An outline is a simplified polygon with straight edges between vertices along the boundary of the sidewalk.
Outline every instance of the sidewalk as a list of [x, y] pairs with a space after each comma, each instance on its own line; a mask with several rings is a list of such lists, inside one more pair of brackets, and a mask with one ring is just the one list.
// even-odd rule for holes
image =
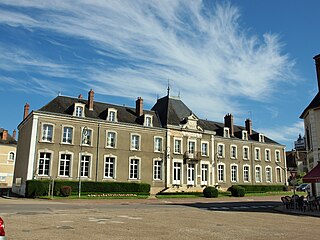
[[314, 211], [307, 210], [304, 212], [305, 211], [301, 211], [297, 209], [288, 209], [283, 206], [279, 206], [274, 209], [274, 210], [280, 212], [282, 212], [288, 214], [303, 216], [309, 216], [316, 217], [320, 217], [320, 210], [312, 210]]

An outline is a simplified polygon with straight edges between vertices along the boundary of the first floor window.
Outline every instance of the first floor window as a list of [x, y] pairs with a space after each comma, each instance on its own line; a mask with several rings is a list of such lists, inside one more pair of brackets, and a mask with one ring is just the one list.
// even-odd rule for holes
[[243, 150], [243, 159], [245, 159], [245, 160], [249, 159], [249, 148], [248, 147], [244, 147]]
[[59, 174], [60, 176], [69, 177], [70, 175], [70, 166], [71, 158], [71, 154], [61, 154], [60, 157], [60, 165]]
[[237, 166], [236, 165], [232, 165], [231, 168], [231, 180], [232, 182], [236, 182], [237, 180]]
[[270, 161], [270, 151], [271, 150], [267, 149], [265, 151], [265, 161]]
[[202, 152], [201, 150], [202, 156], [208, 156], [208, 143], [202, 143]]
[[136, 135], [132, 135], [131, 138], [131, 149], [135, 150], [139, 150], [140, 148], [139, 144], [140, 142], [140, 136]]
[[106, 157], [105, 160], [105, 168], [104, 177], [107, 178], [114, 178], [115, 164], [115, 158], [113, 157]]
[[271, 169], [272, 168], [268, 167], [266, 169], [266, 182], [271, 182]]
[[182, 140], [180, 139], [175, 139], [174, 142], [174, 153], [179, 153], [180, 155], [181, 151], [181, 144]]
[[255, 160], [260, 160], [260, 150], [261, 149], [257, 148], [255, 150]]
[[219, 182], [223, 182], [224, 180], [224, 174], [225, 168], [224, 170], [224, 165], [218, 165], [218, 180]]
[[181, 163], [177, 162], [174, 162], [173, 173], [173, 184], [180, 185], [181, 181]]
[[9, 155], [9, 160], [13, 160], [11, 161], [15, 160], [15, 153], [14, 152], [10, 152]]
[[235, 159], [236, 157], [237, 159], [237, 150], [236, 146], [231, 146], [231, 158]]
[[130, 159], [130, 165], [129, 169], [130, 167], [129, 174], [129, 179], [139, 179], [139, 159]]
[[249, 166], [244, 166], [243, 169], [243, 178], [244, 182], [249, 182]]
[[261, 182], [261, 168], [260, 167], [256, 167], [255, 170], [255, 178], [256, 182]]
[[202, 185], [207, 185], [208, 179], [208, 165], [206, 164], [201, 164], [201, 179]]
[[81, 158], [80, 172], [80, 176], [83, 177], [89, 177], [90, 169], [90, 156], [85, 155], [84, 154]]
[[107, 147], [109, 147], [114, 148], [116, 143], [116, 133], [114, 132], [108, 132], [107, 135]]
[[275, 159], [278, 163], [280, 160], [280, 151], [276, 150], [275, 153]]
[[62, 142], [65, 143], [72, 144], [72, 138], [73, 132], [73, 128], [69, 127], [64, 127], [63, 130], [63, 137]]
[[157, 152], [162, 152], [162, 138], [158, 137], [156, 137], [155, 140], [154, 146], [154, 150]]
[[38, 175], [43, 176], [49, 176], [50, 163], [51, 157], [51, 153], [46, 153], [42, 152], [41, 154], [40, 152], [39, 164], [38, 171]]
[[155, 160], [154, 163], [154, 180], [162, 180], [162, 161], [160, 160]]
[[220, 145], [222, 144], [218, 145], [218, 151], [217, 154], [218, 152], [218, 157], [223, 157], [224, 155], [224, 145]]
[[188, 153], [195, 153], [195, 142], [193, 141], [189, 141], [188, 144]]
[[42, 141], [51, 142], [52, 142], [53, 138], [53, 125], [47, 124], [43, 124], [42, 139]]

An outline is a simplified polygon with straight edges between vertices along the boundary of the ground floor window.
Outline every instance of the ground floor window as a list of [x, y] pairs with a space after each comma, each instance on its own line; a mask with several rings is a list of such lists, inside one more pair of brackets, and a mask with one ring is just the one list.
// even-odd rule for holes
[[187, 166], [187, 184], [190, 185], [195, 185], [195, 164], [191, 163], [190, 162]]
[[206, 164], [201, 164], [201, 185], [208, 185], [208, 165]]
[[71, 158], [71, 154], [61, 154], [60, 157], [60, 161], [59, 166], [60, 164], [59, 171], [59, 175], [65, 177], [69, 177], [70, 175], [70, 166]]
[[105, 160], [105, 166], [104, 177], [107, 178], [114, 178], [115, 164], [115, 158], [113, 157], [106, 157]]
[[38, 170], [38, 175], [41, 176], [49, 176], [50, 163], [51, 159], [51, 153], [47, 153], [41, 152], [40, 154]]
[[130, 159], [129, 174], [129, 179], [139, 179], [139, 163], [140, 163], [139, 159]]
[[266, 169], [266, 182], [271, 182], [272, 178], [271, 173], [271, 169], [272, 168], [268, 167]]
[[245, 182], [249, 182], [250, 181], [249, 176], [249, 166], [244, 166], [243, 169], [243, 181]]
[[182, 184], [181, 183], [181, 163], [177, 162], [174, 162], [173, 171], [173, 184], [178, 185]]
[[225, 170], [225, 166], [221, 164], [219, 165], [218, 166], [218, 180], [219, 182], [223, 182], [224, 180]]
[[233, 182], [237, 182], [237, 181], [238, 175], [237, 177], [238, 171], [238, 167], [236, 165], [232, 165], [231, 168], [231, 181]]
[[82, 155], [81, 159], [80, 172], [80, 176], [83, 177], [89, 177], [90, 175], [90, 163], [91, 157], [87, 155]]
[[261, 167], [256, 167], [255, 170], [255, 181], [257, 182], [261, 182]]
[[162, 161], [160, 160], [155, 160], [154, 163], [154, 180], [162, 180]]

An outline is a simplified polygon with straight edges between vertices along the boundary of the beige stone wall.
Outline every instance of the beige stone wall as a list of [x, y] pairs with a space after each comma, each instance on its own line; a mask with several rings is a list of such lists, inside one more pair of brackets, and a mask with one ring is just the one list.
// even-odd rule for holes
[[[12, 186], [14, 168], [16, 153], [16, 145], [0, 144], [0, 188], [11, 188]], [[9, 153], [12, 153], [10, 152], [14, 153], [14, 160], [9, 159]]]

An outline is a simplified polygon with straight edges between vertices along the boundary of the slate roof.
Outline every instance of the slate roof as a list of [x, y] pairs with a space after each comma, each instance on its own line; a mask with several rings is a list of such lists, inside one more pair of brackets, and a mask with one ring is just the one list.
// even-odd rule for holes
[[3, 131], [6, 129], [0, 128], [0, 144], [15, 144], [16, 146], [17, 142], [8, 132], [7, 135], [7, 140], [2, 140], [2, 137]]
[[[152, 108], [152, 110], [156, 111], [160, 119], [162, 126], [166, 127], [168, 125], [172, 125], [179, 126], [183, 121], [186, 117], [190, 116], [193, 112], [178, 98], [166, 96], [157, 100], [156, 104]], [[202, 129], [211, 131], [215, 131], [217, 136], [223, 136], [224, 123], [217, 122], [199, 119], [198, 124]], [[234, 125], [234, 138], [242, 139], [242, 130], [245, 130], [245, 128], [241, 126]], [[255, 131], [251, 131], [254, 133], [252, 135], [248, 136], [249, 140], [259, 141], [259, 133]], [[278, 144], [278, 143], [269, 138], [265, 136], [264, 138], [266, 143]]]
[[306, 114], [308, 110], [313, 109], [319, 107], [320, 107], [320, 96], [319, 91], [317, 94], [311, 102], [305, 109], [301, 115], [300, 118], [303, 119], [305, 114]]
[[[81, 103], [86, 104], [85, 111], [85, 117], [100, 120], [106, 120], [107, 116], [108, 108], [113, 108], [117, 110], [117, 118], [118, 122], [126, 123], [131, 124], [137, 124], [141, 125], [143, 122], [143, 116], [137, 119], [135, 108], [99, 102], [94, 101], [93, 108], [92, 112], [87, 105], [87, 100], [83, 99], [69, 97], [63, 96], [58, 96], [37, 111], [42, 112], [46, 112], [60, 114], [71, 115], [72, 117], [74, 111], [74, 107], [75, 103]], [[160, 127], [160, 123], [157, 116], [154, 111], [143, 110], [144, 114], [148, 114], [153, 116], [153, 127]]]

